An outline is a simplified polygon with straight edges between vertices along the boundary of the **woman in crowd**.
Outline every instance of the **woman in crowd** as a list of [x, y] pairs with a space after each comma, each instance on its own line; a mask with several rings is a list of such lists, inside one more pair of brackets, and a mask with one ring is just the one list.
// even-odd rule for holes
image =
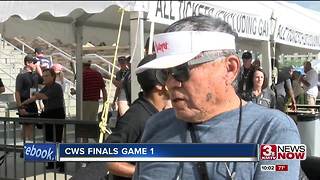
[[252, 81], [253, 85], [252, 91], [249, 91], [246, 95], [245, 100], [254, 102], [254, 103], [267, 107], [271, 108], [275, 108], [276, 107], [276, 103], [275, 94], [268, 86], [268, 81], [264, 71], [260, 68], [256, 68], [254, 71], [253, 77]]
[[[56, 119], [65, 119], [64, 101], [63, 96], [63, 92], [61, 86], [55, 82], [56, 74], [53, 69], [45, 69], [43, 72], [43, 84], [45, 85], [39, 92], [35, 94], [30, 98], [21, 103], [22, 107], [37, 100], [42, 100], [44, 105], [44, 111], [40, 115], [41, 118]], [[45, 124], [45, 135], [46, 141], [53, 142], [62, 142], [63, 125], [55, 125], [55, 131], [56, 137], [53, 136], [54, 132], [53, 133], [54, 128], [52, 124]], [[64, 171], [64, 163], [58, 163], [58, 167], [60, 168], [60, 171]], [[54, 166], [53, 162], [49, 162], [47, 168], [48, 169], [52, 169]]]

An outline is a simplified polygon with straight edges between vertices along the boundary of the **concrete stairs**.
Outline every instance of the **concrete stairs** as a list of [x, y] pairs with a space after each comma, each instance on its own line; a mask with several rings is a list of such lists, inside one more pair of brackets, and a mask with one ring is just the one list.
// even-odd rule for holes
[[[0, 75], [6, 88], [6, 93], [10, 94], [14, 94], [15, 88], [15, 79], [17, 75], [23, 67], [23, 59], [26, 53], [33, 54], [33, 51], [25, 47], [23, 48], [21, 43], [13, 39], [8, 39], [4, 40], [0, 38]], [[68, 81], [64, 96], [65, 100], [66, 110], [66, 114], [68, 118], [74, 118], [76, 114], [76, 100], [75, 96], [70, 96], [70, 88], [76, 86], [73, 84], [75, 75], [72, 72], [72, 63], [63, 56], [59, 55], [60, 51], [44, 42], [38, 39], [17, 38], [32, 48], [37, 47], [44, 47], [46, 55], [51, 55], [53, 63], [60, 63], [68, 70], [64, 72], [65, 77]], [[70, 55], [74, 55], [75, 46], [72, 44], [63, 44], [61, 41], [57, 40], [52, 44]], [[108, 67], [107, 63], [98, 58], [94, 58], [93, 62], [107, 71], [110, 70], [110, 66]], [[110, 62], [112, 62], [114, 57], [108, 50], [109, 55], [105, 55], [107, 54], [102, 52], [99, 53], [104, 56], [108, 56], [108, 58], [104, 58]], [[107, 92], [111, 95], [110, 102], [112, 102], [116, 87], [112, 85], [111, 91]], [[107, 91], [109, 87], [109, 80], [105, 79]], [[130, 53], [122, 52], [118, 56], [128, 54]], [[95, 68], [99, 71], [103, 74], [101, 69]], [[101, 105], [99, 111], [103, 110], [102, 109], [102, 102]], [[2, 115], [1, 108], [0, 109], [0, 115]], [[20, 50], [24, 48], [24, 52]]]

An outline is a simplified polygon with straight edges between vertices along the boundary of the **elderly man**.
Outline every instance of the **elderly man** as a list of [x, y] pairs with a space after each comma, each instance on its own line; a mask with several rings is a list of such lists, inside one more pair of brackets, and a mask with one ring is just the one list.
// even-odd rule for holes
[[[189, 143], [193, 142], [210, 143], [245, 143], [268, 144], [300, 144], [300, 135], [293, 120], [282, 112], [257, 105], [250, 102], [245, 102], [237, 96], [234, 84], [240, 69], [240, 61], [235, 52], [235, 34], [230, 26], [224, 21], [207, 16], [193, 16], [178, 21], [168, 27], [164, 33], [155, 35], [154, 40], [157, 57], [158, 58], [136, 69], [138, 73], [150, 68], [161, 69], [158, 74], [167, 85], [173, 108], [160, 112], [153, 116], [147, 121], [141, 141], [143, 143]], [[144, 180], [163, 179], [186, 179], [190, 180], [207, 179], [221, 180], [230, 179], [244, 180], [251, 179], [259, 179], [296, 180], [299, 176], [300, 162], [296, 160], [284, 161], [275, 161], [245, 162], [206, 162], [202, 163], [186, 162], [141, 162], [137, 164], [134, 179]], [[280, 164], [286, 164], [290, 167], [288, 171], [283, 173], [267, 172], [261, 172], [260, 166], [266, 164]]]

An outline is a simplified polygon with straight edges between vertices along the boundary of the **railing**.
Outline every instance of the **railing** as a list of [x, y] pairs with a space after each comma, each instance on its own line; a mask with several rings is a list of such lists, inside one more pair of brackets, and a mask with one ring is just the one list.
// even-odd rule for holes
[[[113, 64], [114, 63], [112, 63], [100, 56], [96, 54], [85, 54], [84, 57], [89, 57], [87, 56], [91, 57], [89, 56], [93, 57], [92, 56], [98, 59], [100, 59], [100, 60], [108, 65], [108, 71], [111, 73], [112, 68]], [[120, 68], [115, 65], [115, 69], [117, 70], [120, 70]]]
[[4, 39], [0, 37], [0, 38], [3, 42], [3, 48], [5, 45], [5, 43], [8, 44], [21, 53], [25, 55], [27, 54], [20, 49], [9, 42]]
[[[3, 163], [0, 167], [0, 179], [16, 179], [20, 178], [25, 179], [28, 177], [32, 177], [35, 179], [40, 176], [41, 179], [67, 179], [78, 170], [78, 163], [70, 162], [64, 162], [64, 172], [57, 173], [57, 171], [47, 172], [45, 166], [46, 163], [27, 162], [20, 158], [19, 159], [19, 154], [23, 152], [23, 144], [27, 143], [46, 143], [45, 136], [48, 126], [46, 125], [53, 125], [53, 133], [54, 143], [58, 142], [57, 139], [58, 128], [63, 128], [62, 139], [63, 143], [74, 143], [78, 142], [79, 138], [97, 138], [99, 131], [97, 121], [87, 121], [54, 119], [34, 118], [10, 118], [0, 117], [0, 122], [2, 122], [3, 132], [0, 132], [2, 141], [0, 141], [0, 155], [3, 159]], [[27, 123], [31, 124], [34, 130], [30, 141], [28, 141], [24, 138], [22, 139], [17, 137], [21, 129], [18, 123]], [[36, 129], [37, 125], [42, 125], [42, 129]], [[57, 168], [57, 163], [54, 161], [54, 167]]]
[[57, 47], [51, 43], [47, 41], [39, 36], [36, 38], [44, 42], [45, 43], [50, 47], [52, 47], [60, 52], [65, 55], [71, 58], [72, 56], [61, 49]]
[[[3, 69], [1, 67], [0, 70], [1, 71], [5, 74], [10, 78], [10, 82], [11, 80], [15, 80], [15, 77], [12, 76], [11, 73], [9, 73]], [[14, 93], [16, 91], [10, 88], [5, 84], [4, 85], [6, 89], [7, 90], [8, 90], [12, 93]]]
[[16, 37], [14, 37], [14, 41], [15, 40], [21, 44], [22, 44], [22, 49], [23, 53], [27, 54], [25, 52], [25, 47], [26, 47], [32, 51], [34, 52], [35, 51], [34, 48], [33, 48], [27, 44]]

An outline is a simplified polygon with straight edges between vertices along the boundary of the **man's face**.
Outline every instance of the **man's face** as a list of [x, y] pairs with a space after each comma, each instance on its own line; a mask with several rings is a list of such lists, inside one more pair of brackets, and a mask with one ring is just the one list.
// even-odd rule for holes
[[222, 60], [215, 60], [217, 61], [197, 65], [190, 70], [190, 78], [184, 82], [180, 82], [176, 80], [170, 75], [166, 83], [172, 103], [172, 105], [176, 112], [176, 116], [180, 119], [190, 122], [199, 122], [207, 120], [208, 116], [221, 101], [225, 92], [225, 87], [219, 83], [224, 82], [223, 78], [225, 71], [224, 64]]
[[52, 84], [54, 80], [54, 78], [53, 77], [49, 71], [44, 71], [43, 74], [42, 78], [43, 76], [43, 84], [48, 85], [48, 84]]
[[129, 69], [128, 63], [124, 62], [121, 62], [119, 63], [121, 70], [125, 70]]
[[31, 70], [35, 70], [36, 66], [37, 65], [32, 62], [32, 61], [28, 61], [30, 62], [27, 62], [27, 66], [29, 66]]
[[247, 69], [249, 69], [251, 67], [251, 63], [252, 59], [243, 59], [243, 66]]
[[312, 67], [308, 66], [308, 64], [304, 64], [304, 72], [307, 73], [311, 68]]

